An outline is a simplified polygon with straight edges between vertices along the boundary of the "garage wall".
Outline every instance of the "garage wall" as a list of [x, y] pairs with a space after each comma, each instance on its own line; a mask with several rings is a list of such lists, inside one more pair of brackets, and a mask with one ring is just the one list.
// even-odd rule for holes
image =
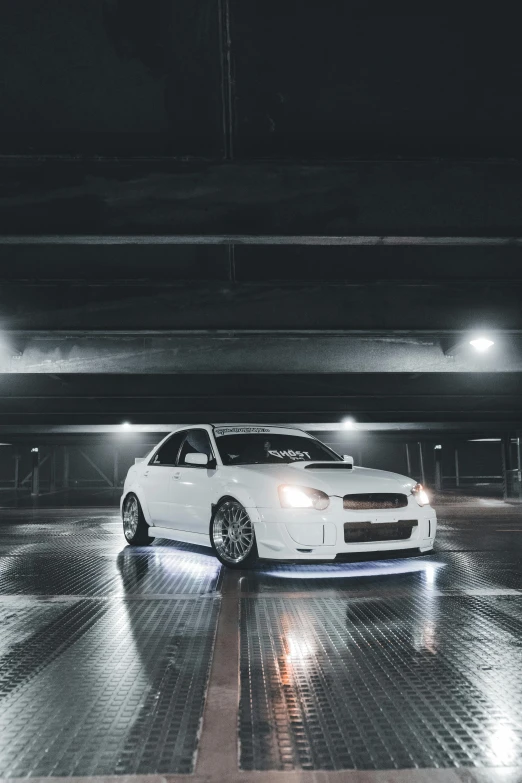
[[[112, 443], [94, 445], [87, 442], [67, 446], [69, 457], [69, 487], [74, 488], [108, 488], [114, 482], [115, 472], [114, 452], [117, 448], [117, 486], [121, 486], [129, 467], [133, 464], [136, 457], [144, 456], [152, 447], [152, 443], [139, 442], [134, 444]], [[13, 488], [15, 453], [19, 454], [19, 479], [20, 483], [32, 471], [31, 447], [25, 443], [17, 444], [15, 440], [12, 446], [0, 447], [0, 488]], [[40, 486], [43, 491], [48, 490], [51, 483], [51, 458], [54, 450], [55, 454], [56, 474], [55, 479], [57, 488], [62, 486], [64, 469], [64, 445], [51, 446], [42, 444], [39, 448], [40, 464]], [[109, 480], [106, 480], [89, 462], [81, 452], [88, 456]], [[22, 487], [28, 489], [30, 485], [28, 481]], [[37, 438], [34, 445], [39, 443]]]
[[[126, 473], [136, 457], [144, 456], [160, 438], [135, 438], [130, 442], [121, 437], [112, 436], [104, 443], [93, 444], [88, 438], [69, 445], [70, 487], [105, 487], [110, 486], [81, 453], [80, 449], [94, 462], [110, 481], [114, 481], [114, 450], [118, 451], [118, 487], [122, 483]], [[396, 472], [421, 480], [421, 473], [418, 442], [409, 443], [411, 471], [408, 471], [405, 441], [364, 434], [353, 437], [322, 437], [321, 433], [314, 433], [339, 453], [352, 455], [356, 465]], [[499, 477], [502, 471], [500, 442], [463, 442], [458, 445], [461, 476], [476, 477], [480, 476]], [[31, 471], [31, 447], [26, 441], [18, 443], [12, 438], [13, 445], [0, 447], [0, 487], [12, 486], [14, 471], [14, 454], [20, 453], [20, 481]], [[56, 482], [61, 485], [63, 473], [64, 445], [51, 446], [40, 444], [40, 457], [41, 463], [40, 482], [43, 489], [49, 486], [51, 478], [51, 460], [43, 460], [56, 449]], [[445, 487], [454, 488], [454, 444], [442, 442], [443, 473], [446, 478]], [[433, 442], [423, 442], [424, 467], [426, 483], [433, 486], [435, 465]], [[479, 479], [484, 483], [501, 484], [501, 479]], [[473, 483], [475, 479], [461, 479], [462, 488]], [[39, 445], [36, 437], [33, 445]]]

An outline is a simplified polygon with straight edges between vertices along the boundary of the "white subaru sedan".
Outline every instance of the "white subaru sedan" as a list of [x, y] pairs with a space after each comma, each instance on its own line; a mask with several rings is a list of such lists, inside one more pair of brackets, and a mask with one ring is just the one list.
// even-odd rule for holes
[[221, 563], [232, 568], [248, 568], [260, 558], [282, 561], [336, 561], [355, 553], [390, 552], [407, 549], [425, 552], [432, 550], [436, 533], [436, 514], [423, 487], [413, 479], [394, 473], [355, 466], [351, 457], [341, 456], [312, 436], [297, 429], [260, 425], [212, 425], [202, 424], [178, 429], [169, 435], [143, 459], [138, 460], [128, 471], [121, 501], [124, 534], [129, 545], [146, 546], [158, 537], [211, 547]]

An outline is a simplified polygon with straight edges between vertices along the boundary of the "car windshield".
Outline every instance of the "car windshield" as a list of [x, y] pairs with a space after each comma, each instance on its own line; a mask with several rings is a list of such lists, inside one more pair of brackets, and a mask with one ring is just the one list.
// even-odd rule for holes
[[299, 461], [342, 461], [341, 457], [324, 445], [312, 438], [290, 435], [269, 433], [271, 434], [245, 434], [225, 435], [216, 438], [223, 465], [274, 464], [289, 463]]

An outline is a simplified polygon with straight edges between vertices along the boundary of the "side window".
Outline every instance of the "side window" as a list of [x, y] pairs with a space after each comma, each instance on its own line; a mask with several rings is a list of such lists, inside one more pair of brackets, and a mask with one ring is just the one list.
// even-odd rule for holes
[[179, 465], [185, 464], [185, 458], [188, 453], [197, 453], [206, 454], [210, 461], [214, 457], [208, 433], [204, 430], [196, 429], [188, 431], [179, 456]]
[[180, 446], [188, 431], [184, 430], [173, 434], [159, 450], [155, 455], [149, 465], [175, 465]]

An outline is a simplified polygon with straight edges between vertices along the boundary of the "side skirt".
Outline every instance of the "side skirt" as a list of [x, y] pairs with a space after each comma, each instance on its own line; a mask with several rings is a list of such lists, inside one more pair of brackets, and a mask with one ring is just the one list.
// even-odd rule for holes
[[149, 526], [149, 535], [155, 538], [160, 538], [203, 546], [211, 548], [209, 535], [205, 534], [201, 534], [190, 531], [175, 530], [173, 529], [154, 526]]

